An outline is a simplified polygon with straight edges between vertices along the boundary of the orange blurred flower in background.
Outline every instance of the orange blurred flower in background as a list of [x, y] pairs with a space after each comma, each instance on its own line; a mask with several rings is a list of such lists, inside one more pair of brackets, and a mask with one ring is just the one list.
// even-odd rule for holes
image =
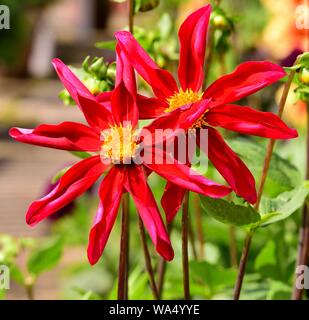
[[[297, 20], [302, 19], [306, 23], [309, 18], [309, 0], [260, 0], [270, 14], [269, 22], [264, 31], [262, 38], [262, 48], [268, 52], [275, 59], [281, 60], [287, 57], [295, 50], [302, 51], [308, 50], [309, 44], [309, 29], [297, 27]], [[305, 17], [299, 17], [302, 13]], [[305, 8], [307, 5], [307, 11]], [[303, 8], [299, 6], [304, 6]]]

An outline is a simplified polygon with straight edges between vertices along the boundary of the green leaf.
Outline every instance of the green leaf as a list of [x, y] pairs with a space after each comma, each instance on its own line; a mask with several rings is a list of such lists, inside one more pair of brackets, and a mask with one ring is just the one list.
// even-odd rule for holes
[[211, 264], [207, 262], [190, 261], [190, 273], [192, 278], [195, 282], [203, 284], [209, 287], [210, 290], [213, 294], [225, 288], [233, 285], [237, 274], [236, 270], [232, 269], [226, 269], [216, 265]]
[[25, 279], [23, 274], [20, 268], [16, 265], [11, 265], [10, 268], [10, 275], [13, 280], [17, 283], [21, 285], [24, 285], [25, 283]]
[[104, 41], [95, 43], [95, 47], [100, 48], [98, 49], [103, 49], [108, 50], [115, 51], [116, 47], [116, 42], [115, 40], [112, 40], [108, 41]]
[[254, 208], [249, 205], [247, 206], [241, 205], [237, 205], [231, 202], [221, 199], [215, 199], [208, 197], [200, 196], [202, 202], [202, 206], [208, 214], [217, 220], [221, 222], [226, 224], [230, 224], [238, 226], [245, 226], [257, 223], [260, 221], [260, 216], [258, 212]]
[[137, 1], [138, 11], [142, 12], [146, 12], [155, 9], [160, 4], [160, 0], [134, 0]]
[[[287, 160], [283, 158], [274, 152], [272, 157], [268, 174], [265, 185], [264, 192], [272, 198], [285, 191], [289, 191], [300, 185], [302, 181], [301, 175], [297, 168]], [[251, 140], [242, 138], [229, 140], [229, 144], [236, 153], [246, 164], [257, 179], [260, 179], [262, 171], [262, 166], [264, 162], [265, 150], [265, 146]]]
[[102, 297], [91, 290], [88, 290], [88, 291], [81, 288], [75, 287], [72, 289], [77, 292], [80, 296], [80, 300], [102, 300]]
[[290, 300], [291, 298], [291, 286], [289, 286], [285, 283], [278, 281], [271, 281], [270, 288], [267, 295], [267, 300]]
[[276, 263], [276, 246], [274, 241], [272, 240], [271, 240], [267, 242], [267, 243], [262, 249], [256, 258], [255, 263], [255, 269], [258, 270], [265, 266], [266, 265], [275, 265]]
[[91, 154], [87, 152], [79, 151], [68, 151], [72, 154], [77, 157], [82, 158], [80, 159], [85, 159], [91, 156]]
[[50, 239], [42, 244], [41, 246], [33, 250], [29, 257], [27, 264], [29, 272], [35, 275], [37, 275], [52, 268], [57, 265], [61, 258], [62, 254], [63, 246], [63, 242], [61, 238], [53, 238], [55, 239]]
[[52, 184], [56, 184], [60, 178], [62, 178], [65, 173], [72, 167], [70, 166], [68, 166], [58, 171], [54, 176], [51, 181]]
[[309, 193], [308, 183], [307, 182], [302, 186], [297, 188], [291, 191], [285, 192], [273, 199], [265, 197], [262, 198], [260, 210], [261, 216], [261, 221], [259, 226], [266, 226], [273, 223], [283, 220], [287, 218], [291, 215], [303, 205]]

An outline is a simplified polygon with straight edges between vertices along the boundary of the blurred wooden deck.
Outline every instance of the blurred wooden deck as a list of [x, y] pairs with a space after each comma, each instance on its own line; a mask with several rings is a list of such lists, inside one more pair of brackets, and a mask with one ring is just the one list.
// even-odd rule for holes
[[[18, 143], [7, 137], [6, 131], [10, 126], [27, 124], [52, 123], [58, 123], [64, 121], [84, 121], [79, 108], [64, 106], [57, 98], [61, 85], [58, 81], [22, 81], [0, 79], [0, 197], [0, 233], [6, 233], [18, 237], [39, 237], [48, 234], [48, 225], [44, 222], [33, 228], [26, 225], [25, 220], [25, 213], [30, 203], [41, 196], [48, 181], [55, 173], [69, 162], [74, 161], [73, 156], [66, 152]], [[51, 299], [59, 297], [59, 285], [57, 281], [60, 268], [45, 274], [40, 279], [35, 293], [37, 299]], [[8, 298], [15, 299], [26, 299], [23, 289], [13, 284], [8, 293]]]

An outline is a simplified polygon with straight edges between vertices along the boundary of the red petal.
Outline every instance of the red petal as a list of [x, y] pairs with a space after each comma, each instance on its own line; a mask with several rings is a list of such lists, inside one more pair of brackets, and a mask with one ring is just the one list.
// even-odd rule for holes
[[180, 53], [180, 58], [178, 72], [179, 81], [183, 90], [190, 88], [196, 92], [200, 90], [204, 77], [204, 62], [208, 27], [211, 10], [211, 5], [207, 5], [189, 15], [179, 29]]
[[92, 126], [100, 131], [104, 129], [108, 126], [107, 121], [110, 117], [108, 108], [102, 104], [98, 103], [97, 99], [90, 92], [83, 84], [73, 73], [62, 61], [58, 59], [54, 59], [53, 64], [60, 79], [63, 84], [79, 107], [83, 113], [88, 123]]
[[92, 98], [87, 97], [89, 96], [80, 95], [78, 91], [77, 96], [77, 100], [81, 108], [88, 123], [99, 132], [100, 132], [105, 129], [110, 127], [110, 124], [113, 124], [114, 122], [111, 111], [109, 110], [101, 104]]
[[100, 156], [93, 156], [79, 162], [69, 169], [60, 180], [58, 185], [47, 195], [41, 199], [33, 202], [29, 208], [26, 216], [26, 220], [29, 225], [34, 225], [65, 206], [82, 194], [89, 188], [91, 187], [104, 171], [108, 168], [102, 164], [100, 160]]
[[[178, 134], [177, 130], [185, 130], [190, 129], [195, 122], [202, 116], [209, 107], [209, 102], [211, 101], [205, 99], [201, 101], [183, 106], [171, 112], [163, 114], [163, 115], [157, 118], [152, 122], [149, 125], [145, 126], [141, 132], [145, 137], [148, 134], [155, 135], [157, 129], [167, 130], [171, 133], [166, 137], [162, 135], [163, 141], [174, 138]], [[158, 132], [157, 130], [156, 143], [160, 142]]]
[[166, 228], [162, 220], [160, 213], [153, 195], [147, 183], [146, 179], [145, 174], [141, 166], [129, 166], [128, 169], [128, 179], [125, 185], [125, 187], [131, 195], [137, 208], [139, 214], [143, 222], [158, 253], [165, 259], [169, 261], [173, 259], [174, 254]]
[[64, 122], [57, 125], [52, 125], [46, 124], [40, 125], [34, 129], [11, 128], [9, 132], [10, 136], [18, 141], [25, 143], [64, 150], [75, 151], [89, 151], [94, 152], [100, 150], [101, 146], [100, 137], [95, 130], [82, 124], [71, 122]]
[[208, 128], [208, 139], [209, 137], [208, 150], [206, 146], [200, 145], [200, 147], [208, 156], [210, 160], [216, 168], [233, 189], [237, 195], [241, 196], [249, 202], [253, 204], [256, 202], [257, 194], [256, 195], [255, 182], [254, 177], [246, 166], [242, 161], [224, 141], [219, 132], [212, 128]]
[[203, 98], [214, 98], [217, 104], [226, 104], [237, 101], [266, 87], [284, 77], [286, 74], [282, 68], [275, 64], [264, 61], [257, 62], [246, 62], [241, 64], [231, 73], [220, 78], [211, 85], [204, 93]]
[[252, 108], [234, 105], [224, 105], [213, 108], [206, 114], [206, 121], [212, 126], [217, 126], [244, 134], [254, 135], [274, 139], [288, 139], [298, 137], [297, 131], [288, 127], [278, 116], [272, 113], [257, 111]]
[[54, 59], [53, 58], [52, 63], [60, 79], [64, 86], [71, 96], [76, 103], [78, 103], [76, 93], [77, 91], [84, 95], [90, 97], [94, 97], [91, 93], [87, 88], [74, 74], [60, 59]]
[[172, 221], [179, 210], [182, 204], [186, 191], [187, 190], [183, 188], [170, 182], [167, 182], [161, 201], [162, 208], [163, 208], [166, 214], [167, 221], [168, 223], [172, 222]]
[[125, 123], [128, 123], [135, 127], [138, 121], [138, 109], [135, 101], [123, 82], [121, 82], [114, 90], [112, 94], [111, 101], [112, 111], [115, 121], [117, 125], [121, 125]]
[[111, 110], [111, 106], [110, 102], [112, 93], [111, 91], [107, 92], [103, 92], [97, 95], [96, 97], [97, 101], [101, 104], [103, 104], [106, 109]]
[[193, 171], [192, 169], [185, 165], [180, 163], [162, 150], [155, 149], [154, 151], [147, 148], [145, 149], [146, 159], [148, 159], [146, 152], [152, 152], [152, 163], [144, 163], [144, 165], [154, 171], [161, 176], [167, 180], [179, 186], [192, 191], [208, 196], [215, 198], [220, 198], [225, 196], [230, 193], [230, 187], [223, 186], [208, 179]]
[[142, 119], [152, 119], [156, 118], [161, 115], [165, 112], [166, 108], [168, 108], [168, 104], [161, 100], [157, 98], [151, 98], [140, 95], [138, 95], [137, 98], [137, 103], [139, 111], [139, 118]]
[[113, 167], [106, 176], [102, 182], [99, 190], [100, 200], [99, 208], [95, 218], [95, 221], [90, 233], [87, 253], [90, 264], [93, 265], [98, 261], [101, 256], [103, 252], [114, 224], [117, 216], [123, 190], [124, 174], [124, 170], [120, 170], [116, 167]]
[[123, 52], [118, 44], [116, 48], [116, 53], [117, 57], [116, 62], [116, 81], [115, 85], [116, 87], [122, 82], [123, 82], [128, 91], [131, 95], [134, 99], [135, 98], [137, 93], [136, 82], [134, 71], [125, 53]]
[[167, 71], [159, 68], [157, 65], [140, 45], [132, 35], [132, 34], [126, 31], [116, 32], [115, 36], [121, 49], [128, 57], [128, 59], [132, 65], [137, 71], [149, 84], [152, 88], [155, 95], [159, 98], [163, 100], [173, 95], [178, 89], [176, 82], [171, 74]]

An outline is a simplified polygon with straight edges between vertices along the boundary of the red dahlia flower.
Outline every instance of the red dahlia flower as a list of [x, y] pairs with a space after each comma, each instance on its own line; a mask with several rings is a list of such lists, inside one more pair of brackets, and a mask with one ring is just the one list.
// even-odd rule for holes
[[[147, 175], [152, 171], [156, 172], [167, 180], [172, 181], [183, 188], [214, 197], [223, 197], [231, 191], [228, 187], [222, 186], [192, 172], [190, 168], [177, 162], [162, 150], [159, 154], [152, 145], [141, 140], [136, 132], [136, 128], [138, 121], [138, 109], [135, 101], [136, 95], [134, 72], [127, 62], [124, 64], [118, 49], [116, 89], [111, 93], [105, 94], [95, 98], [70, 70], [58, 59], [53, 60], [53, 64], [62, 82], [83, 113], [89, 125], [71, 122], [65, 122], [55, 125], [43, 124], [33, 129], [11, 128], [10, 133], [11, 137], [21, 142], [52, 148], [65, 150], [93, 152], [94, 154], [72, 166], [63, 176], [56, 187], [47, 195], [31, 204], [26, 215], [27, 224], [34, 225], [65, 206], [83, 193], [95, 183], [99, 177], [106, 173], [99, 189], [100, 203], [89, 238], [88, 257], [90, 263], [95, 264], [102, 254], [115, 221], [123, 192], [129, 192], [135, 203], [138, 212], [153, 242], [158, 253], [168, 260], [173, 258], [173, 250], [164, 224], [161, 217], [154, 197], [147, 183]], [[144, 154], [150, 154], [151, 158], [155, 156], [169, 158], [169, 162], [160, 164], [153, 163], [127, 164], [128, 160], [133, 160], [138, 154], [141, 147]], [[151, 133], [155, 128], [155, 122], [148, 127]], [[105, 102], [99, 103], [100, 99]]]
[[[241, 64], [231, 73], [220, 78], [207, 88], [204, 92], [200, 92], [204, 76], [204, 62], [208, 25], [212, 7], [208, 5], [194, 12], [184, 21], [179, 30], [180, 52], [180, 58], [178, 70], [179, 88], [173, 76], [166, 70], [161, 70], [129, 32], [125, 31], [117, 32], [116, 37], [121, 50], [127, 55], [129, 61], [136, 70], [152, 88], [156, 98], [146, 98], [141, 96], [137, 98], [141, 119], [153, 118], [165, 114], [169, 114], [170, 118], [174, 117], [173, 111], [184, 105], [191, 105], [192, 112], [196, 113], [196, 103], [209, 98], [210, 102], [201, 117], [196, 117], [193, 128], [200, 129], [208, 129], [208, 148], [204, 145], [199, 145], [200, 149], [206, 152], [210, 160], [236, 193], [252, 204], [256, 202], [256, 193], [254, 177], [246, 166], [224, 141], [221, 135], [214, 127], [219, 127], [245, 134], [253, 135], [275, 139], [288, 139], [297, 137], [297, 132], [289, 128], [274, 114], [267, 112], [260, 112], [247, 107], [231, 104], [275, 82], [285, 76], [284, 70], [280, 67], [269, 62], [246, 62]], [[162, 201], [162, 205], [166, 212], [168, 221], [171, 221], [181, 205], [184, 196], [185, 190], [168, 181]]]

